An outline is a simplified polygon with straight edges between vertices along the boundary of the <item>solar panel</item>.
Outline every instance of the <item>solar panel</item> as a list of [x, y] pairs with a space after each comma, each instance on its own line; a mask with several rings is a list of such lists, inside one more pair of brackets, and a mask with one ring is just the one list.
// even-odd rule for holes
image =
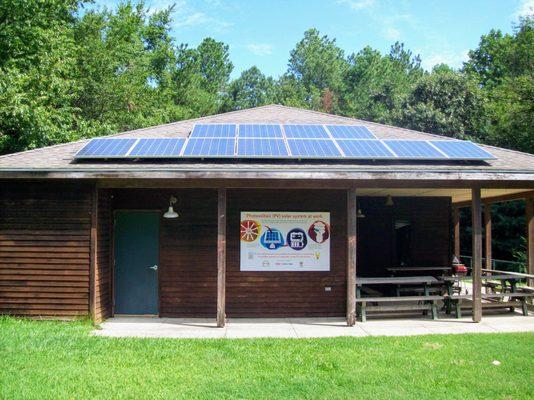
[[237, 132], [235, 124], [198, 124], [194, 126], [193, 130], [190, 135], [190, 138], [234, 138]]
[[237, 156], [278, 157], [288, 157], [288, 152], [283, 139], [260, 139], [256, 138], [250, 139], [238, 139]]
[[342, 156], [332, 140], [318, 139], [289, 139], [287, 140], [292, 156], [303, 158], [337, 158]]
[[406, 159], [446, 159], [446, 156], [426, 141], [416, 140], [382, 140], [399, 158]]
[[166, 138], [162, 138], [158, 139], [140, 139], [127, 156], [134, 157], [179, 157], [182, 149], [185, 142], [185, 138], [178, 138], [174, 139]]
[[347, 158], [360, 158], [365, 159], [388, 158], [395, 158], [395, 156], [380, 140], [337, 140], [337, 142]]
[[365, 126], [345, 125], [325, 125], [330, 132], [333, 138], [338, 139], [376, 139], [372, 132]]
[[322, 125], [284, 125], [285, 136], [289, 139], [328, 139], [330, 138], [328, 134]]
[[473, 160], [496, 159], [493, 155], [470, 141], [442, 140], [440, 140], [442, 141], [430, 141], [430, 143], [447, 155], [450, 159]]
[[221, 138], [190, 138], [187, 143], [183, 152], [183, 157], [233, 157], [234, 155], [235, 139]]
[[75, 156], [75, 158], [120, 158], [125, 156], [137, 140], [131, 138], [125, 139], [103, 138], [96, 138], [98, 139], [93, 139], [78, 152]]
[[239, 126], [239, 132], [238, 134], [239, 138], [283, 138], [283, 136], [280, 125], [266, 124], [243, 124]]

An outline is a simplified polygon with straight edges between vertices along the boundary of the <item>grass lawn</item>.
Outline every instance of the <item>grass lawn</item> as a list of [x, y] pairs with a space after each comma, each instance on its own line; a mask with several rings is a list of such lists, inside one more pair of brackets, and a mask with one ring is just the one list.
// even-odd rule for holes
[[[496, 334], [316, 339], [252, 339], [235, 340], [147, 339], [124, 339], [92, 337], [90, 322], [67, 322], [33, 321], [2, 317], [0, 321], [0, 399], [7, 399], [237, 399], [424, 399], [534, 399], [534, 334]], [[501, 361], [501, 365], [492, 365], [493, 360]]]

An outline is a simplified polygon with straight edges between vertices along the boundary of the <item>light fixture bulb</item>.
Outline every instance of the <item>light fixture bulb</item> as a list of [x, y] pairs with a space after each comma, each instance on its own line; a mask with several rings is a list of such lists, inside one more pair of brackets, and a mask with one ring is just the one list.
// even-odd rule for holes
[[359, 218], [365, 218], [365, 216], [360, 208], [359, 210], [358, 208], [356, 217]]
[[178, 215], [174, 210], [172, 206], [169, 206], [168, 211], [164, 213], [164, 218], [172, 219], [174, 218], [178, 218]]
[[171, 219], [178, 218], [179, 214], [174, 211], [173, 206], [177, 201], [176, 197], [172, 196], [171, 195], [169, 202], [169, 206], [168, 211], [164, 213], [163, 217], [169, 219]]

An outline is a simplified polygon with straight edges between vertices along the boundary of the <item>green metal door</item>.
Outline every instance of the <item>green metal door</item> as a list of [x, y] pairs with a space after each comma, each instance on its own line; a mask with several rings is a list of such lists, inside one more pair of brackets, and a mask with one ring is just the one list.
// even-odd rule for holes
[[117, 211], [115, 217], [114, 244], [115, 272], [115, 314], [158, 314], [158, 277], [159, 249], [159, 212], [145, 211]]

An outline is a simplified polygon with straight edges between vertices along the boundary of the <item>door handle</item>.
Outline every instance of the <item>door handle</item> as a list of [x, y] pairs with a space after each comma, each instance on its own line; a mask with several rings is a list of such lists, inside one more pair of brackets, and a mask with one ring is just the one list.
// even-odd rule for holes
[[158, 269], [158, 265], [153, 265], [155, 266], [147, 267], [155, 271], [159, 270]]

